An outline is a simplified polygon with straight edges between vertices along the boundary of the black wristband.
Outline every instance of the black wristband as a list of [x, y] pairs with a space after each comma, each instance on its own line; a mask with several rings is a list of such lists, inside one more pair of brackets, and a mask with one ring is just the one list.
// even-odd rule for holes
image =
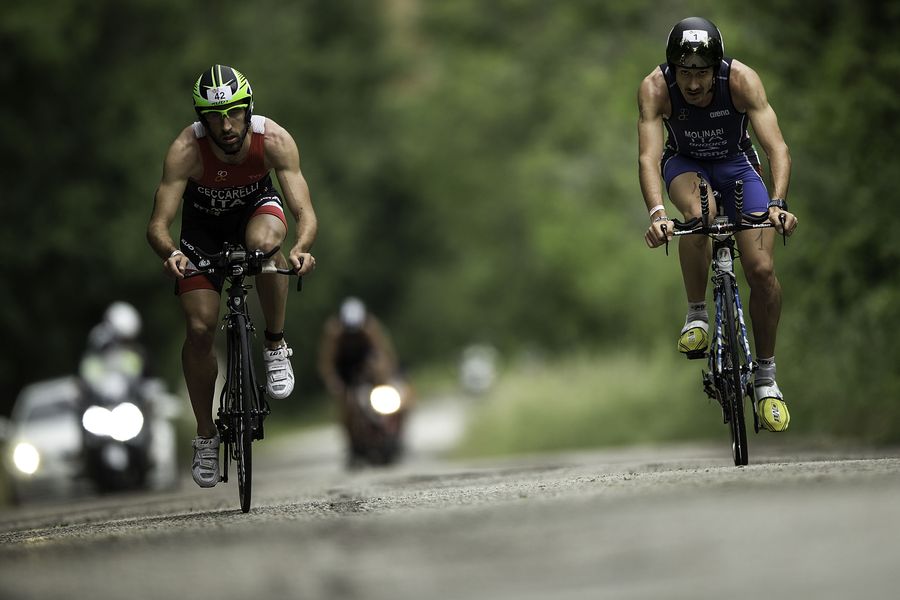
[[768, 203], [768, 208], [776, 207], [784, 211], [788, 211], [788, 207], [787, 203], [784, 199], [780, 198], [772, 198]]
[[281, 341], [284, 337], [284, 331], [276, 334], [272, 333], [267, 330], [264, 330], [264, 335], [266, 340], [272, 342], [276, 342]]

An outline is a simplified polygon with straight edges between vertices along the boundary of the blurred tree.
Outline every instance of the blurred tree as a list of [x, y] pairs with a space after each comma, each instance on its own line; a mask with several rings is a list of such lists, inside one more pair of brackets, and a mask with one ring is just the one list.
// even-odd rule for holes
[[234, 64], [252, 79], [259, 110], [293, 132], [321, 223], [316, 251], [321, 267], [290, 305], [289, 328], [303, 395], [316, 390], [313, 354], [322, 319], [349, 293], [365, 298], [393, 330], [400, 353], [413, 365], [452, 358], [470, 340], [488, 340], [509, 352], [537, 348], [558, 354], [580, 346], [652, 346], [676, 328], [685, 307], [676, 258], [646, 250], [641, 237], [646, 224], [638, 190], [635, 95], [640, 80], [663, 59], [664, 38], [675, 21], [692, 14], [706, 15], [721, 27], [728, 52], [759, 71], [795, 159], [790, 203], [803, 222], [797, 236], [777, 257], [786, 301], [778, 352], [782, 384], [801, 404], [813, 398], [817, 408], [795, 421], [799, 429], [900, 440], [900, 417], [893, 401], [900, 389], [893, 357], [897, 355], [898, 247], [889, 237], [897, 218], [889, 207], [900, 60], [892, 35], [900, 25], [900, 4], [825, 0], [809, 15], [787, 0], [762, 0], [751, 5], [708, 0], [537, 2], [526, 0], [459, 0], [452, 2], [333, 0], [242, 3], [215, 10], [171, 0], [46, 0], [39, 4], [7, 3], [0, 7], [0, 82], [10, 91], [7, 114], [16, 137], [3, 154], [5, 231], [0, 241], [9, 300], [0, 316], [5, 341], [0, 369], [0, 412], [6, 412], [17, 389], [27, 381], [72, 371], [89, 328], [112, 299], [128, 299], [142, 310], [158, 367], [179, 383], [180, 311], [143, 236], [165, 149], [192, 117], [187, 93], [199, 71], [214, 62]]
[[[140, 309], [148, 326], [145, 333], [158, 369], [180, 386], [181, 316], [169, 281], [162, 277], [159, 262], [147, 246], [144, 235], [165, 151], [180, 129], [194, 119], [188, 92], [199, 71], [216, 62], [237, 64], [255, 84], [258, 111], [285, 125], [296, 136], [326, 233], [319, 248], [334, 265], [349, 263], [347, 258], [368, 245], [363, 237], [379, 226], [357, 218], [353, 209], [379, 193], [390, 194], [394, 209], [404, 203], [404, 187], [385, 178], [380, 168], [388, 160], [379, 144], [381, 121], [374, 113], [381, 82], [392, 68], [380, 47], [385, 38], [380, 7], [369, 2], [308, 0], [288, 6], [271, 1], [212, 11], [171, 0], [130, 2], [49, 0], [39, 4], [4, 4], [0, 10], [0, 47], [7, 58], [0, 67], [0, 82], [10, 91], [7, 113], [17, 140], [4, 154], [6, 230], [0, 240], [5, 279], [17, 287], [0, 318], [6, 336], [0, 368], [0, 413], [8, 412], [17, 390], [30, 381], [74, 371], [87, 332], [112, 300], [127, 299]], [[302, 304], [303, 319], [294, 316], [298, 370], [314, 385], [313, 355], [317, 322], [330, 307], [340, 284], [329, 285], [327, 274], [320, 293], [311, 285], [301, 300], [291, 299], [292, 308]], [[364, 276], [362, 288], [389, 289], [375, 273]], [[371, 251], [380, 266], [390, 262]]]

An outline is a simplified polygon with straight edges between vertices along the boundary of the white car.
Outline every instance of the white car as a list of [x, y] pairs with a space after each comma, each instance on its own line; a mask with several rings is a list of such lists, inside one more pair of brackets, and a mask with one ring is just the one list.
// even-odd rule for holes
[[24, 388], [16, 400], [6, 434], [7, 439], [4, 463], [10, 476], [13, 499], [18, 502], [45, 497], [69, 497], [79, 492], [79, 484], [76, 480], [80, 467], [82, 437], [78, 404], [78, 388], [74, 376], [35, 383]]

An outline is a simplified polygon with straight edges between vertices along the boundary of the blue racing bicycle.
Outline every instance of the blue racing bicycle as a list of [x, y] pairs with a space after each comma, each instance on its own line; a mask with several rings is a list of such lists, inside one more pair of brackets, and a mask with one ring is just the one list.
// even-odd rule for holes
[[[720, 404], [725, 424], [729, 426], [732, 442], [734, 465], [739, 466], [747, 465], [749, 460], [744, 405], [744, 398], [750, 398], [755, 433], [760, 430], [759, 416], [756, 411], [752, 386], [752, 377], [758, 365], [752, 357], [734, 266], [736, 254], [734, 235], [740, 231], [774, 227], [768, 219], [768, 214], [748, 215], [743, 213], [743, 181], [739, 180], [735, 183], [735, 206], [737, 218], [734, 222], [725, 214], [724, 203], [718, 200], [718, 192], [714, 192], [717, 202], [717, 216], [709, 223], [709, 188], [701, 176], [699, 184], [702, 216], [685, 222], [674, 220], [673, 236], [702, 235], [712, 238], [712, 266], [713, 298], [715, 309], [715, 322], [709, 350], [687, 354], [690, 359], [708, 358], [708, 371], [701, 372], [704, 392]], [[668, 242], [665, 249], [668, 255]]]

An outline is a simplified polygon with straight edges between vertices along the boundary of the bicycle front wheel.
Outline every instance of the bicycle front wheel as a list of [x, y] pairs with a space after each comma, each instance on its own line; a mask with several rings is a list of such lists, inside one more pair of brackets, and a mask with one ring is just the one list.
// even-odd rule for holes
[[724, 357], [726, 362], [722, 380], [724, 406], [730, 414], [729, 418], [733, 450], [733, 458], [735, 466], [744, 466], [748, 464], [749, 460], [743, 398], [744, 390], [741, 381], [741, 348], [738, 344], [739, 321], [736, 308], [734, 282], [729, 280], [724, 283], [724, 299], [725, 305], [723, 313], [727, 346], [724, 353]]
[[254, 399], [255, 390], [251, 371], [252, 369], [246, 319], [237, 317], [233, 323], [236, 341], [234, 347], [237, 370], [240, 380], [236, 390], [236, 409], [231, 417], [234, 434], [234, 456], [236, 465], [240, 503], [242, 512], [249, 512], [251, 504], [252, 480], [252, 415], [255, 404]]
[[248, 416], [244, 413], [235, 417], [235, 447], [238, 484], [241, 509], [244, 513], [249, 512], [251, 504], [252, 476], [252, 432]]

